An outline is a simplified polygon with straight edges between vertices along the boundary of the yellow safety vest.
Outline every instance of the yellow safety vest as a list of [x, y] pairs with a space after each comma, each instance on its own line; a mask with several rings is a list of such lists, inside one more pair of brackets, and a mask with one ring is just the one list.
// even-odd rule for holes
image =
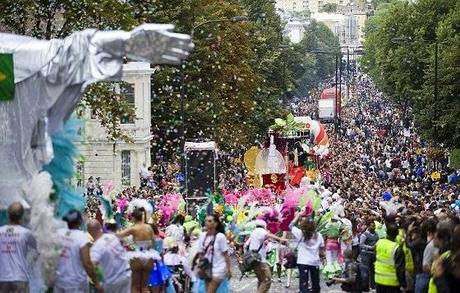
[[414, 266], [413, 259], [411, 251], [406, 245], [404, 242], [402, 247], [405, 258], [405, 270], [410, 273], [413, 273], [414, 271]]
[[405, 258], [405, 270], [410, 273], [414, 273], [414, 266], [413, 257], [411, 251], [407, 246], [405, 242], [405, 235], [404, 231], [400, 228], [396, 241], [402, 248]]
[[[434, 279], [432, 275], [429, 282], [428, 293], [438, 293], [437, 287], [435, 283], [434, 284]], [[439, 256], [443, 259], [445, 259], [449, 257], [451, 253], [451, 251], [449, 250], [445, 252]], [[432, 274], [433, 272], [434, 267], [432, 264]]]
[[397, 243], [387, 239], [380, 239], [376, 244], [376, 250], [375, 273], [375, 282], [380, 285], [387, 286], [400, 286], [399, 282], [397, 278], [395, 260], [395, 254], [398, 247], [399, 247]]

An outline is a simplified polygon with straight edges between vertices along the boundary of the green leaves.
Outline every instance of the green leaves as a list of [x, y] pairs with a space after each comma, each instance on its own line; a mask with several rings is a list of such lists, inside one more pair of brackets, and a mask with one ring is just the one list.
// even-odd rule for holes
[[[460, 32], [458, 25], [460, 21], [460, 5], [459, 1], [439, 0], [421, 0], [410, 4], [405, 2], [395, 1], [389, 4], [381, 5], [374, 17], [369, 20], [366, 26], [366, 36], [364, 46], [364, 54], [360, 61], [363, 70], [369, 75], [382, 91], [404, 110], [406, 105], [410, 105], [415, 118], [416, 124], [424, 138], [434, 143], [454, 148], [460, 146], [460, 126], [458, 126], [458, 118], [460, 114], [460, 85], [458, 81], [460, 77], [460, 40], [458, 36]], [[435, 88], [437, 84], [438, 94], [435, 99]], [[436, 41], [438, 45], [438, 53], [436, 57]], [[436, 59], [438, 64], [436, 70]]]
[[288, 123], [284, 120], [280, 118], [276, 118], [275, 121], [276, 126], [282, 128], [280, 127], [285, 127], [287, 124]]
[[276, 118], [275, 120], [275, 124], [270, 127], [273, 131], [279, 132], [283, 134], [289, 134], [293, 132], [299, 131], [303, 129], [303, 123], [296, 122], [295, 119], [294, 115], [290, 112], [286, 117], [286, 119], [284, 120], [280, 118]]

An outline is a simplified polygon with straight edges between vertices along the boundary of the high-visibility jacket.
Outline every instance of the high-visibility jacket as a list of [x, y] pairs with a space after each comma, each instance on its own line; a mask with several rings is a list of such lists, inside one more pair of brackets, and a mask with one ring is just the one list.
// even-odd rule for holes
[[405, 238], [406, 236], [403, 230], [401, 229], [400, 228], [396, 241], [402, 248], [404, 254], [405, 260], [405, 270], [410, 273], [414, 273], [414, 266], [413, 257], [411, 251], [407, 246], [405, 242]]
[[376, 250], [375, 273], [375, 283], [380, 285], [387, 286], [400, 286], [397, 276], [396, 271], [395, 257], [396, 251], [399, 246], [397, 243], [387, 239], [380, 239], [376, 244]]
[[[428, 293], [438, 293], [437, 287], [435, 283], [434, 282], [433, 274], [432, 275], [429, 282]], [[451, 251], [449, 250], [445, 252], [440, 256], [442, 260], [446, 259], [450, 257]], [[432, 266], [432, 273], [433, 273], [434, 267], [434, 263]]]
[[405, 268], [407, 272], [412, 273], [414, 272], [414, 264], [412, 255], [411, 250], [407, 247], [406, 243], [403, 243], [402, 247], [405, 258]]

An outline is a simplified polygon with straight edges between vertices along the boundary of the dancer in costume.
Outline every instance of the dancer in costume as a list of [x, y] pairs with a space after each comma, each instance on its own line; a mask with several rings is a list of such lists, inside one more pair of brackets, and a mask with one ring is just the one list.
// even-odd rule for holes
[[[139, 61], [145, 61], [155, 64], [179, 64], [182, 59], [186, 58], [193, 47], [190, 35], [172, 33], [173, 26], [166, 24], [144, 24], [129, 32], [121, 31], [100, 31], [92, 29], [76, 32], [64, 39], [42, 40], [17, 35], [0, 33], [0, 52], [11, 67], [8, 71], [8, 80], [14, 80], [5, 96], [0, 101], [0, 116], [3, 120], [0, 124], [0, 225], [6, 222], [6, 208], [13, 202], [21, 202], [26, 209], [31, 209], [32, 232], [37, 239], [37, 243], [47, 285], [51, 285], [59, 252], [57, 239], [53, 237], [60, 223], [53, 218], [54, 207], [49, 200], [51, 191], [50, 177], [38, 174], [44, 165], [50, 162], [53, 157], [53, 145], [50, 138], [59, 132], [72, 113], [86, 87], [92, 83], [103, 80], [121, 80], [125, 57]], [[84, 201], [81, 196], [71, 197], [72, 193], [60, 194], [61, 190], [54, 189], [58, 208], [65, 207], [66, 211], [59, 211], [61, 216], [71, 209], [84, 209]], [[35, 189], [23, 190], [24, 186], [29, 187], [34, 186]], [[27, 202], [22, 196], [27, 195]]]
[[325, 276], [329, 278], [336, 275], [340, 273], [341, 268], [338, 262], [339, 257], [341, 250], [340, 245], [340, 241], [341, 225], [337, 216], [333, 216], [335, 217], [326, 225], [324, 233], [326, 246], [325, 245], [326, 253], [326, 265], [322, 271]]
[[7, 55], [14, 67], [14, 92], [0, 101], [0, 116], [3, 121], [0, 126], [0, 208], [5, 210], [12, 201], [22, 201], [21, 186], [41, 169], [53, 157], [53, 149], [51, 143], [51, 136], [59, 131], [78, 103], [81, 95], [89, 84], [102, 80], [120, 80], [122, 76], [122, 68], [125, 56], [135, 60], [146, 61], [156, 64], [178, 64], [193, 47], [190, 36], [172, 33], [173, 25], [144, 24], [129, 32], [121, 31], [99, 31], [92, 29], [73, 33], [65, 39], [41, 40], [10, 34], [0, 33], [0, 53]]
[[132, 272], [132, 292], [143, 292], [148, 290], [147, 282], [155, 260], [161, 260], [160, 254], [154, 250], [154, 240], [155, 236], [152, 227], [148, 224], [146, 224], [146, 214], [145, 210], [142, 206], [141, 208], [135, 208], [132, 214], [134, 225], [118, 233], [119, 236], [123, 238], [130, 236], [130, 239], [132, 251], [127, 252], [127, 256], [130, 260], [130, 264]]

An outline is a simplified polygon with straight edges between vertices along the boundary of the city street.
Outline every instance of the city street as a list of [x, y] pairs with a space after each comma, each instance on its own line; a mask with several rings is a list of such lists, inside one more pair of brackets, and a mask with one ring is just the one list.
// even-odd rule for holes
[[[233, 266], [232, 270], [233, 274], [233, 278], [231, 280], [231, 286], [232, 292], [239, 293], [253, 293], [257, 291], [257, 280], [254, 274], [252, 274], [241, 279], [240, 278], [241, 275], [235, 260], [233, 262]], [[299, 280], [296, 276], [297, 272], [294, 270], [290, 288], [285, 287], [287, 280], [286, 276], [282, 276], [280, 283], [276, 275], [272, 277], [272, 284], [269, 292], [275, 293], [282, 292], [290, 292], [295, 293], [299, 292]], [[323, 279], [321, 279], [321, 288], [322, 292], [328, 292], [333, 293], [342, 291], [338, 285], [333, 285], [329, 287], [325, 284]]]
[[[257, 279], [252, 276], [243, 278], [242, 280], [239, 280], [239, 274], [238, 277], [234, 277], [231, 281], [232, 292], [248, 293], [252, 293], [256, 292], [257, 288]], [[282, 282], [278, 282], [276, 278], [274, 278], [269, 292], [274, 292], [272, 293], [281, 292], [298, 292], [298, 278], [294, 278], [290, 288], [285, 288], [286, 282], [286, 277], [282, 277]], [[339, 292], [343, 292], [338, 285], [334, 285], [329, 287], [321, 280], [321, 288], [322, 292], [328, 292], [332, 293]]]
[[[213, 293], [280, 293], [359, 292], [363, 291], [441, 293], [460, 292], [460, 31], [460, 0], [303, 0], [202, 0], [0, 1], [0, 292]], [[281, 264], [291, 268], [288, 276]]]

